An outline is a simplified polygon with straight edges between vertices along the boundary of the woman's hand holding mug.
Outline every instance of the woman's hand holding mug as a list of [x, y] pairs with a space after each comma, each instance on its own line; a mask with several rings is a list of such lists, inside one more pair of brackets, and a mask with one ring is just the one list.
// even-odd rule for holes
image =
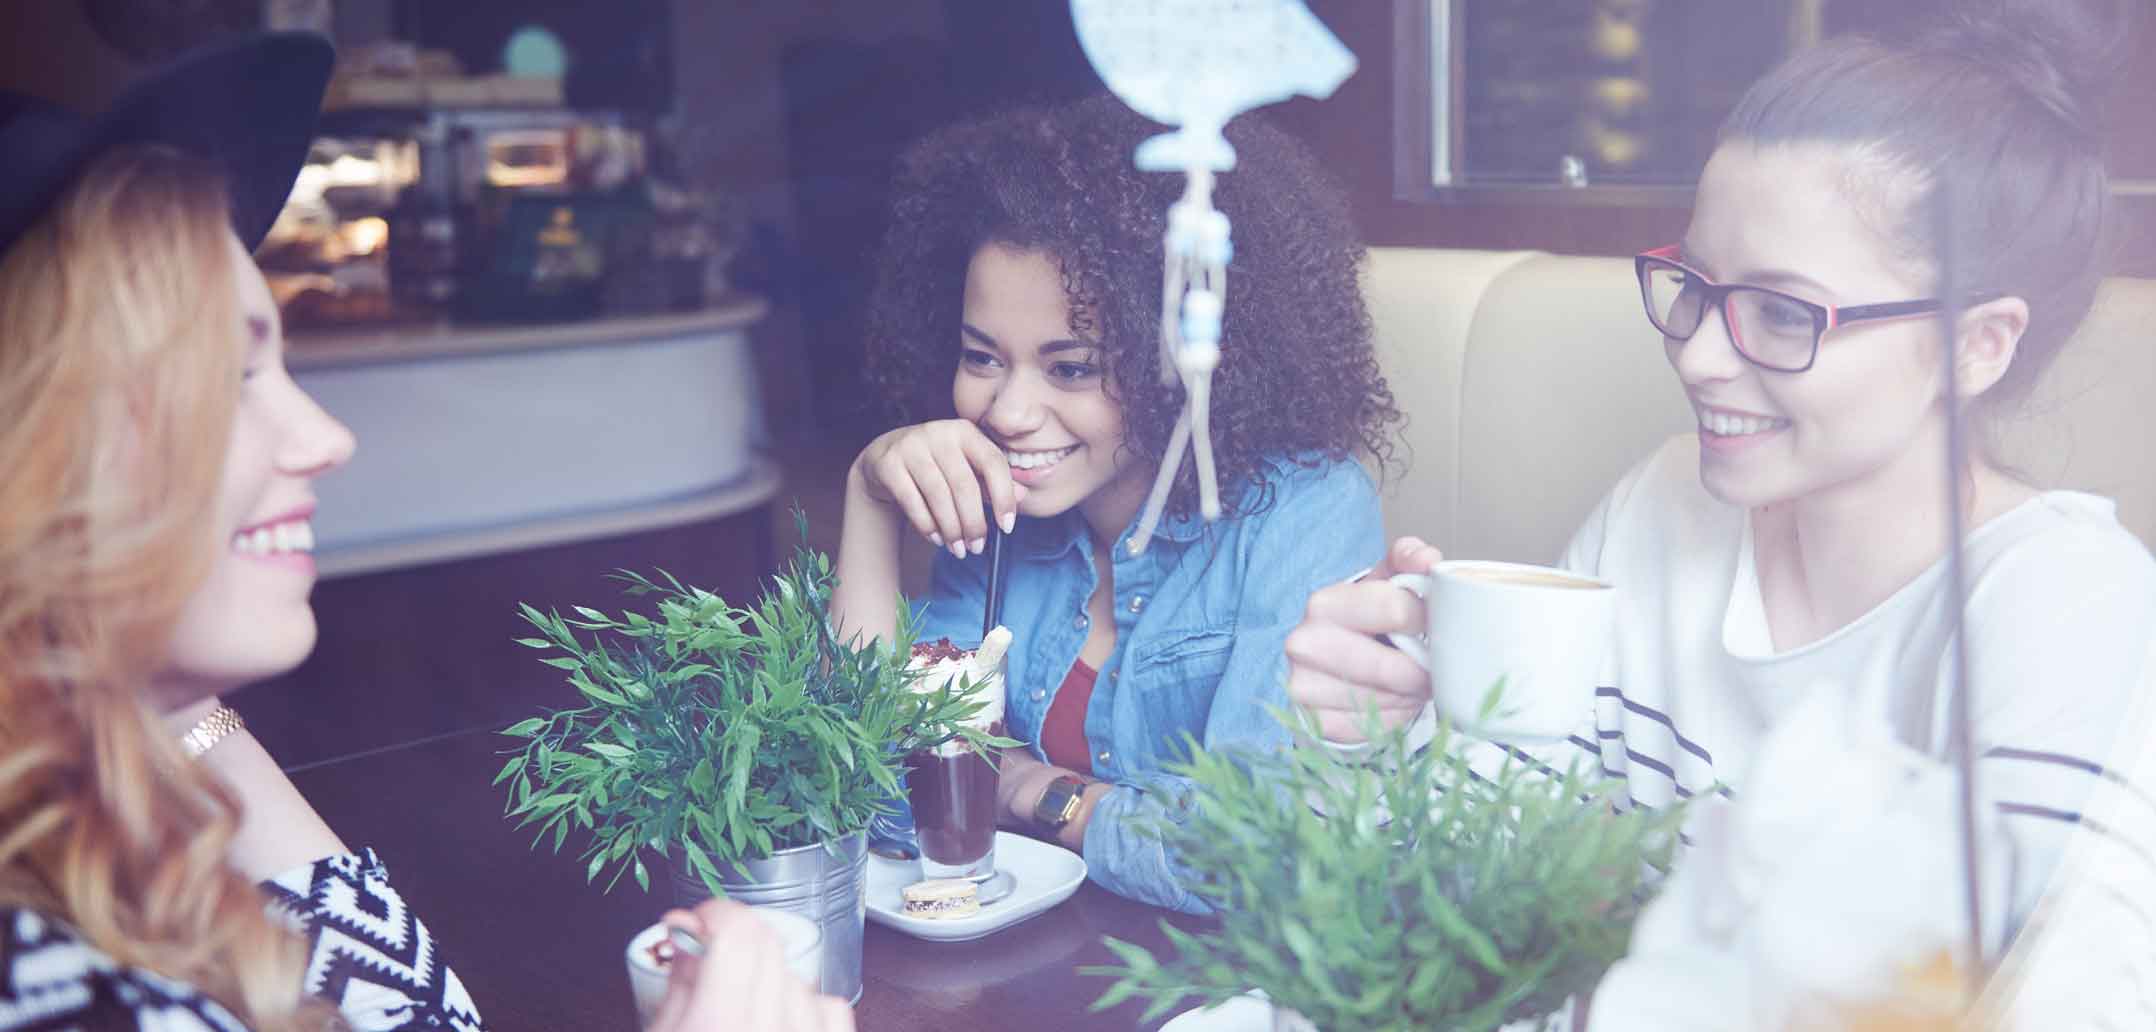
[[715, 899], [700, 904], [693, 912], [675, 911], [666, 915], [666, 924], [688, 929], [703, 945], [702, 957], [680, 955], [670, 967], [668, 992], [649, 1028], [656, 1032], [704, 1032], [723, 1029], [755, 1029], [776, 1032], [852, 1032], [852, 1012], [843, 1000], [815, 994], [788, 965], [779, 937], [743, 905]]
[[1392, 729], [1411, 723], [1431, 700], [1430, 676], [1408, 656], [1387, 643], [1383, 636], [1421, 634], [1429, 622], [1422, 599], [1390, 583], [1397, 574], [1428, 574], [1443, 558], [1441, 551], [1416, 537], [1402, 537], [1393, 543], [1384, 561], [1359, 580], [1321, 589], [1308, 601], [1305, 618], [1286, 640], [1285, 649], [1289, 662], [1288, 695], [1292, 703], [1310, 712], [1326, 739], [1344, 744], [1364, 741], [1367, 716], [1374, 709], [1383, 728]]
[[1458, 728], [1479, 737], [1530, 745], [1561, 740], [1591, 719], [1596, 683], [1612, 646], [1617, 594], [1609, 583], [1557, 569], [1498, 562], [1444, 561], [1437, 550], [1414, 538], [1396, 540], [1385, 562], [1357, 582], [1329, 587], [1311, 596], [1304, 621], [1287, 638], [1290, 700], [1313, 715], [1324, 738], [1347, 745], [1364, 741], [1371, 710], [1385, 731], [1406, 725], [1431, 704]]

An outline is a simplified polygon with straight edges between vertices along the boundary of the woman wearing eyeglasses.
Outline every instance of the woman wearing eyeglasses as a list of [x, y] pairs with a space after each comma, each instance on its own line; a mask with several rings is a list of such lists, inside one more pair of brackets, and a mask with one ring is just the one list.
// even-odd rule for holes
[[[1960, 280], [1952, 380], [1978, 432], [2022, 401], [2089, 309], [2103, 266], [2108, 192], [2093, 101], [2123, 28], [2122, 3], [1974, 2], [1900, 40], [1834, 39], [1798, 54], [1749, 90], [1723, 126], [1682, 241], [1637, 258], [1642, 299], [1700, 426], [1651, 454], [1610, 491], [1570, 542], [1562, 565], [1613, 581], [1625, 592], [1614, 657], [1578, 735], [1543, 760], [1601, 766], [1637, 804], [1659, 808], [1728, 785], [1742, 805], [1747, 768], [1779, 716], [1815, 691], [1885, 699], [1895, 739], [1934, 758], [1948, 758], [1953, 644], [1949, 639], [1948, 384], [1942, 368], [1938, 253], [1948, 246]], [[1974, 682], [1978, 775], [2012, 844], [2008, 932], [2032, 914], [2138, 702], [2156, 687], [2156, 563], [2101, 496], [2034, 487], [2000, 464], [1978, 435], [1959, 477], [1966, 535], [1967, 655]], [[1355, 742], [1370, 708], [1395, 728], [1428, 710], [1427, 674], [1377, 636], [1425, 627], [1420, 601], [1383, 581], [1385, 573], [1427, 570], [1439, 557], [1429, 544], [1403, 538], [1375, 576], [1318, 592], [1288, 643], [1291, 699], [1315, 713], [1329, 738]], [[2089, 977], [2156, 956], [2156, 905], [2136, 897], [2120, 902], [2120, 927]], [[1947, 176], [1951, 239], [1938, 240], [1931, 209]]]

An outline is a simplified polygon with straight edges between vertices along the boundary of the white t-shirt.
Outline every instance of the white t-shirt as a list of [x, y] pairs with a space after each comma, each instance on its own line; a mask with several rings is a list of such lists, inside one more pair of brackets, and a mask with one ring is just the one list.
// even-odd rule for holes
[[[1884, 701], [1896, 739], [1929, 756], [1948, 758], [1951, 646], [1943, 560], [1852, 623], [1808, 645], [1778, 653], [1772, 646], [1754, 565], [1749, 515], [1710, 496], [1700, 484], [1697, 438], [1689, 434], [1666, 443], [1607, 494], [1568, 547], [1563, 566], [1612, 581], [1621, 593], [1615, 653], [1598, 692], [1592, 724], [1569, 742], [1625, 785], [1632, 804], [1657, 807], [1715, 789], [1741, 800], [1745, 770], [1776, 718], [1809, 691], [1841, 691]], [[2112, 501], [2091, 495], [2056, 490], [2039, 495], [1968, 533], [1966, 552], [1968, 657], [1974, 694], [1980, 785], [1996, 803], [2014, 852], [2008, 927], [2019, 928], [2036, 909], [2071, 842], [2117, 877], [2105, 895], [2114, 914], [2068, 933], [2087, 942], [2059, 945], [2052, 972], [2135, 972], [2142, 994], [2156, 994], [2147, 969], [2156, 963], [2156, 805], [2145, 791], [2112, 792], [2101, 819], [2082, 812], [2098, 784], [2113, 783], [2148, 743], [2143, 701], [2156, 693], [2156, 559], [2117, 521]], [[1559, 763], [1579, 754], [1559, 749], [1540, 758]], [[2156, 1027], [2155, 1018], [2122, 1027]]]

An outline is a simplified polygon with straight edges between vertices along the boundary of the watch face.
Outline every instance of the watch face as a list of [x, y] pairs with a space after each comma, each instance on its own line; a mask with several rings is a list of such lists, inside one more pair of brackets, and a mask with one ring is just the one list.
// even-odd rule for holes
[[1060, 828], [1072, 818], [1073, 805], [1082, 790], [1082, 783], [1075, 778], [1059, 777], [1051, 783], [1036, 808], [1035, 819], [1054, 828]]

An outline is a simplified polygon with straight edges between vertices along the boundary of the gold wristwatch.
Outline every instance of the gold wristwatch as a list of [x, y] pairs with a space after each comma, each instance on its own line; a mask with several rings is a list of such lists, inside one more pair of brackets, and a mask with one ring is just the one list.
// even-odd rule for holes
[[1057, 834], [1077, 817], [1082, 803], [1082, 795], [1087, 783], [1076, 775], [1060, 775], [1052, 781], [1034, 809], [1033, 820], [1051, 835]]

